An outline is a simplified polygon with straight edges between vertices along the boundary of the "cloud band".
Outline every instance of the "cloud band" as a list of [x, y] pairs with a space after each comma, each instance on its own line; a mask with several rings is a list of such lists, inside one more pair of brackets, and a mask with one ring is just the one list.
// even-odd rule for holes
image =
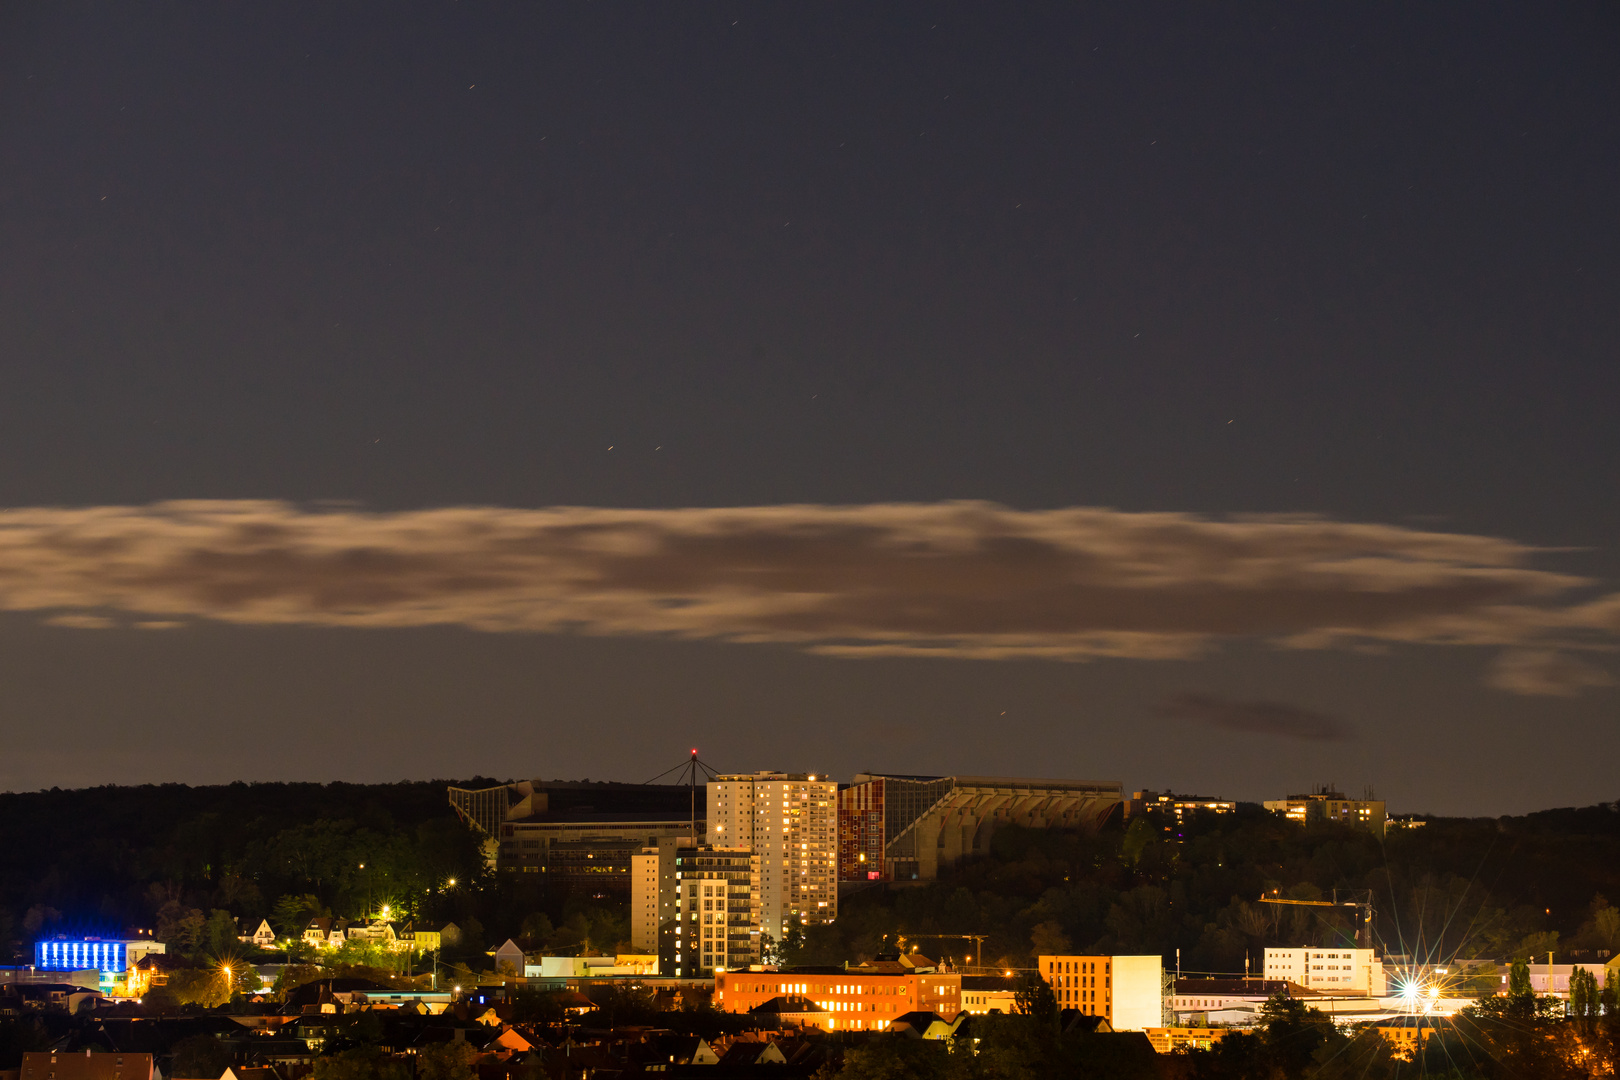
[[[120, 613], [161, 624], [191, 617], [240, 623], [383, 627], [458, 625], [482, 630], [639, 634], [792, 644], [835, 655], [939, 655], [986, 658], [1185, 657], [1230, 638], [1263, 639], [1298, 648], [1371, 642], [1553, 646], [1573, 632], [1612, 634], [1618, 623], [1613, 598], [1573, 607], [1566, 597], [1591, 582], [1531, 566], [1535, 550], [1500, 539], [1306, 518], [1205, 519], [1191, 515], [1080, 508], [1022, 512], [983, 502], [653, 510], [452, 508], [393, 513], [313, 511], [277, 502], [186, 501], [140, 507], [24, 508], [0, 511], [0, 610], [47, 612], [70, 626]], [[1508, 689], [1543, 685], [1556, 666], [1542, 663], [1538, 679], [1500, 680]]]

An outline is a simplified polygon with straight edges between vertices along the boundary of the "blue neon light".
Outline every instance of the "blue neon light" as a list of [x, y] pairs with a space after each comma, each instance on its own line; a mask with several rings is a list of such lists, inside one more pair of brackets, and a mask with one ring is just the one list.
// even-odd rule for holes
[[42, 970], [96, 970], [106, 973], [120, 973], [127, 969], [126, 947], [123, 942], [84, 939], [75, 941], [57, 940], [36, 942], [35, 955], [35, 968]]

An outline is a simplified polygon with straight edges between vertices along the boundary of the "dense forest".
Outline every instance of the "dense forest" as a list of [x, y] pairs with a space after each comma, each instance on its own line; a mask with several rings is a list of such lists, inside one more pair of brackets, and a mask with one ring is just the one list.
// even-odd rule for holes
[[[873, 887], [844, 897], [837, 923], [793, 932], [777, 948], [783, 962], [841, 963], [893, 947], [897, 939], [961, 960], [967, 946], [953, 935], [984, 934], [984, 961], [1021, 968], [1035, 953], [1067, 949], [1162, 954], [1187, 972], [1240, 972], [1267, 945], [1342, 941], [1355, 933], [1354, 910], [1260, 904], [1261, 895], [1300, 899], [1371, 897], [1374, 938], [1386, 954], [1501, 959], [1532, 955], [1599, 959], [1620, 948], [1620, 872], [1620, 803], [1497, 819], [1439, 819], [1380, 838], [1346, 825], [1294, 825], [1249, 804], [1234, 815], [1200, 817], [1173, 831], [1152, 815], [1125, 823], [1115, 818], [1098, 835], [1005, 828], [997, 833], [989, 855], [956, 867], [939, 881], [903, 887]], [[613, 950], [628, 936], [625, 904], [549, 893], [542, 885], [501, 883], [483, 870], [478, 841], [446, 805], [447, 784], [489, 785], [481, 779], [382, 785], [248, 784], [196, 788], [174, 785], [0, 794], [0, 954], [17, 963], [37, 936], [153, 930], [179, 954], [201, 956], [228, 947], [234, 920], [267, 917], [280, 933], [293, 933], [312, 913], [357, 917], [386, 903], [393, 914], [436, 926], [453, 920], [468, 931], [459, 959], [476, 967], [487, 947], [511, 936], [534, 948]]]
[[[210, 936], [218, 946], [229, 920], [269, 918], [285, 934], [313, 913], [356, 917], [387, 902], [401, 917], [434, 921], [475, 915], [481, 899], [482, 861], [476, 837], [460, 823], [446, 803], [446, 781], [382, 785], [248, 784], [195, 788], [177, 784], [0, 794], [0, 950], [18, 957], [36, 936], [58, 933], [116, 935], [139, 927], [193, 950]], [[466, 883], [467, 890], [446, 888], [451, 879]]]

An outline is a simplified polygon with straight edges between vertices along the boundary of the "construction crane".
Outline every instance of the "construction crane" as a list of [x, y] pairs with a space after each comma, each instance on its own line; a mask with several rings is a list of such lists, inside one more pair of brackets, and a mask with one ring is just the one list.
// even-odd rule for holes
[[1278, 895], [1279, 890], [1274, 889], [1271, 896], [1263, 895], [1258, 900], [1263, 903], [1298, 906], [1345, 908], [1357, 909], [1361, 916], [1361, 923], [1356, 932], [1356, 943], [1358, 948], [1371, 948], [1372, 925], [1375, 915], [1372, 900], [1372, 890], [1365, 891], [1366, 900], [1337, 900], [1337, 890], [1333, 891], [1331, 900], [1304, 900], [1283, 898]]
[[[909, 936], [914, 938], [935, 939], [951, 939], [973, 941], [975, 949], [975, 967], [982, 967], [982, 943], [989, 936], [982, 934], [914, 934]], [[906, 936], [902, 936], [897, 939], [898, 944], [903, 946], [906, 940]]]

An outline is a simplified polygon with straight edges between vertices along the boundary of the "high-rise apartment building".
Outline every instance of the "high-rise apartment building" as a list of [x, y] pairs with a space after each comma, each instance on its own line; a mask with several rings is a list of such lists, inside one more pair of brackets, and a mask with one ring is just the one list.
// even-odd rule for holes
[[679, 848], [693, 846], [679, 838], [669, 837], [643, 847], [640, 852], [632, 857], [630, 922], [632, 951], [644, 955], [660, 955], [661, 934], [666, 927], [672, 927], [678, 911], [678, 899], [675, 888], [675, 858]]
[[754, 909], [758, 885], [757, 859], [748, 849], [702, 847], [662, 840], [633, 857], [631, 904], [632, 946], [639, 952], [659, 956], [658, 974], [668, 976], [706, 975], [715, 971], [743, 969], [760, 961], [760, 932]]
[[833, 921], [837, 916], [838, 784], [824, 775], [769, 772], [721, 775], [708, 784], [708, 839], [711, 846], [751, 850], [758, 870], [757, 912], [761, 931], [780, 942], [796, 916], [805, 926]]

